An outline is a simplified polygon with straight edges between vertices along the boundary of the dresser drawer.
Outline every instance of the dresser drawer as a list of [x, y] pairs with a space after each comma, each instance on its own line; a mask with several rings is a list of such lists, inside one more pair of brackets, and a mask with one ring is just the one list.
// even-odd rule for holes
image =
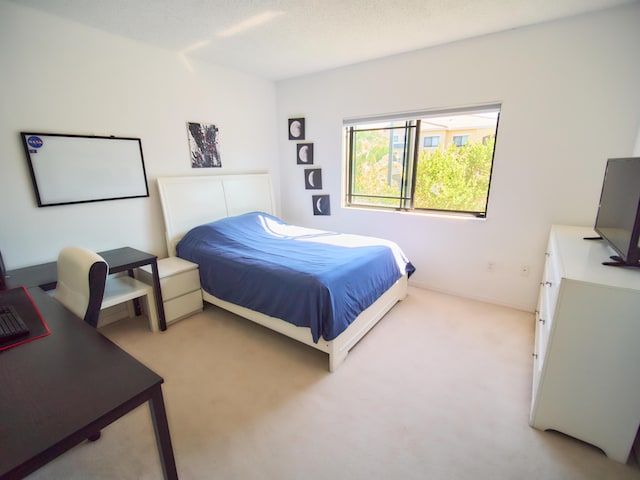
[[555, 311], [560, 284], [562, 277], [559, 269], [558, 260], [556, 257], [555, 253], [547, 253], [546, 258], [544, 274], [542, 282], [542, 294], [544, 307], [539, 310], [544, 319], [548, 321], [549, 325], [552, 322]]
[[196, 312], [203, 310], [203, 303], [201, 291], [198, 288], [198, 290], [176, 298], [164, 302], [164, 306], [167, 323], [174, 321]]
[[557, 302], [559, 287], [559, 283], [546, 281], [542, 286], [542, 298], [541, 307], [539, 311], [541, 318], [545, 321], [543, 322], [549, 329], [553, 321]]
[[541, 375], [542, 368], [544, 364], [543, 357], [541, 353], [539, 353], [540, 349], [540, 329], [536, 327], [535, 332], [534, 348], [533, 357], [533, 364], [532, 387], [531, 405], [531, 409], [530, 413], [533, 413], [533, 409], [535, 405], [536, 399], [536, 393], [538, 389]]
[[542, 302], [541, 300], [539, 310], [537, 310], [535, 318], [536, 323], [535, 328], [535, 354], [541, 365], [544, 361], [548, 343], [551, 320], [546, 307], [545, 301], [544, 290], [541, 294]]

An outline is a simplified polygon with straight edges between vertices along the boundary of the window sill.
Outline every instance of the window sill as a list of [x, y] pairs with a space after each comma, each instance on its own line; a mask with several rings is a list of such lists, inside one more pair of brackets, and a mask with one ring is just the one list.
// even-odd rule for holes
[[368, 206], [357, 206], [351, 205], [342, 207], [349, 210], [362, 210], [372, 212], [387, 214], [414, 216], [422, 217], [443, 218], [457, 220], [482, 221], [486, 221], [487, 217], [480, 217], [469, 213], [459, 212], [461, 213], [451, 212], [443, 212], [423, 210], [395, 210], [383, 208], [379, 208]]

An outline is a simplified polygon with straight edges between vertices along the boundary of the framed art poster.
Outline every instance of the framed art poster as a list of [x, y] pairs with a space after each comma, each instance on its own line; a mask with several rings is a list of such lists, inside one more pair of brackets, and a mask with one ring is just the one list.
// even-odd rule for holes
[[289, 140], [305, 140], [305, 118], [292, 118], [288, 120], [288, 124]]
[[211, 168], [222, 167], [218, 142], [219, 141], [218, 128], [214, 125], [188, 122], [188, 133], [190, 152], [191, 164], [192, 168]]
[[312, 195], [313, 209], [313, 215], [331, 215], [330, 208], [330, 195]]
[[311, 169], [304, 169], [305, 177], [305, 189], [309, 190], [310, 189], [322, 189], [322, 172], [320, 168], [315, 168]]
[[302, 144], [297, 144], [297, 164], [302, 164], [311, 165], [315, 162], [313, 162], [314, 147], [313, 143], [304, 143]]

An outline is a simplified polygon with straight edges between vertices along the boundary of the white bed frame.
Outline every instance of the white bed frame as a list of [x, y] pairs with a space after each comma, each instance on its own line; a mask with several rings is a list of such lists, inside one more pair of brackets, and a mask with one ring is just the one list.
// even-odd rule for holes
[[[165, 224], [167, 245], [169, 256], [176, 256], [175, 247], [179, 240], [193, 227], [222, 218], [254, 211], [261, 211], [276, 215], [275, 205], [270, 175], [266, 173], [256, 174], [196, 176], [184, 177], [162, 177], [157, 179]], [[345, 359], [349, 351], [398, 301], [403, 299], [407, 293], [407, 276], [406, 274], [376, 300], [377, 301], [359, 315], [344, 332], [332, 341], [327, 341], [322, 338], [317, 343], [313, 342], [310, 328], [298, 327], [288, 322], [224, 301], [202, 290], [204, 300], [324, 352], [329, 355], [329, 370], [334, 372]]]

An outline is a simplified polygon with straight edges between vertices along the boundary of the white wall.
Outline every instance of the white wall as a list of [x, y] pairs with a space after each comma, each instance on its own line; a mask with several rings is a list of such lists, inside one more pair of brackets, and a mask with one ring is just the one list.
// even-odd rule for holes
[[[0, 250], [9, 269], [55, 259], [59, 250], [68, 244], [79, 244], [99, 251], [126, 245], [165, 256], [163, 225], [155, 177], [169, 175], [216, 174], [271, 170], [277, 187], [277, 135], [275, 127], [276, 103], [274, 84], [223, 68], [185, 60], [176, 54], [153, 48], [3, 1], [0, 5], [0, 238]], [[55, 207], [37, 208], [25, 157], [19, 137], [19, 131], [28, 131], [141, 137], [151, 197]], [[191, 169], [186, 126], [187, 121], [213, 123], [220, 127], [221, 169]]]
[[[640, 5], [495, 34], [277, 83], [279, 140], [280, 144], [283, 216], [290, 221], [326, 229], [382, 236], [399, 242], [417, 268], [412, 284], [525, 309], [534, 310], [547, 235], [553, 223], [593, 226], [606, 158], [631, 155], [640, 122], [640, 61]], [[487, 217], [486, 221], [367, 211], [342, 208], [343, 142], [341, 125], [344, 117], [501, 101], [502, 108]], [[331, 195], [332, 216], [312, 217], [311, 191], [304, 191], [303, 167], [295, 164], [295, 142], [287, 140], [286, 119], [295, 116], [306, 117], [306, 141], [314, 142], [315, 165], [322, 168], [324, 192]], [[521, 265], [530, 265], [530, 276], [520, 276]], [[487, 272], [487, 262], [495, 262], [495, 272]]]

